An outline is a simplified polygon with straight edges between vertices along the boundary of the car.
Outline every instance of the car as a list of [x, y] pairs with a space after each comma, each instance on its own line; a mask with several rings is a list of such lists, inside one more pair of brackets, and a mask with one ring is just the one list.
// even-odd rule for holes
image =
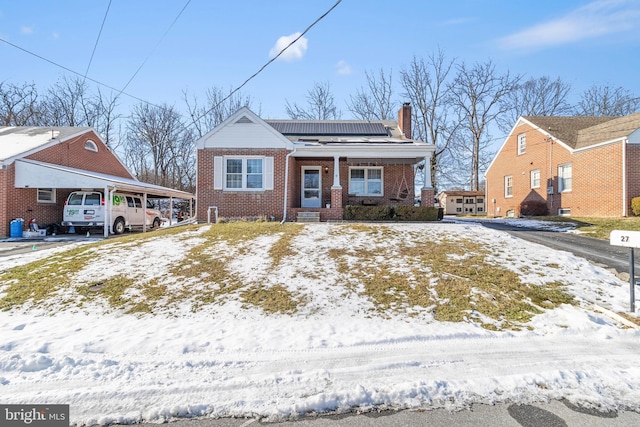
[[143, 199], [139, 194], [113, 193], [111, 200], [111, 212], [107, 212], [104, 195], [99, 191], [74, 191], [69, 194], [64, 206], [62, 226], [71, 227], [82, 233], [93, 227], [103, 227], [106, 221], [110, 221], [113, 234], [122, 234], [127, 228], [143, 226], [143, 224], [154, 229], [159, 228], [162, 223], [162, 217], [160, 211], [155, 208], [152, 202], [148, 200], [145, 208], [143, 205]]

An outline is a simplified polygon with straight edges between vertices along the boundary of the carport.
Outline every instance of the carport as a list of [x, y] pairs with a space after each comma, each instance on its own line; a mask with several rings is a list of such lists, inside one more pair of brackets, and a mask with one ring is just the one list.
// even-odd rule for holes
[[[112, 210], [112, 201], [113, 195], [116, 191], [141, 194], [143, 198], [143, 206], [146, 206], [147, 199], [153, 199], [168, 198], [170, 206], [169, 211], [173, 213], [173, 199], [189, 200], [189, 216], [193, 218], [193, 201], [196, 197], [190, 193], [126, 178], [58, 165], [25, 159], [16, 159], [15, 164], [15, 188], [94, 189], [99, 189], [104, 192], [106, 217], [104, 227], [104, 237], [107, 237], [113, 225]], [[146, 231], [146, 224], [143, 224], [143, 231]]]

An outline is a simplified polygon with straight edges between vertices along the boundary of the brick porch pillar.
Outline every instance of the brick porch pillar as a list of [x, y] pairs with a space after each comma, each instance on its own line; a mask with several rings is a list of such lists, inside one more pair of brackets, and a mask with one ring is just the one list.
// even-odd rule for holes
[[432, 188], [422, 188], [421, 191], [421, 206], [426, 207], [433, 207], [434, 205], [434, 189]]
[[332, 187], [331, 190], [331, 208], [342, 208], [342, 187]]

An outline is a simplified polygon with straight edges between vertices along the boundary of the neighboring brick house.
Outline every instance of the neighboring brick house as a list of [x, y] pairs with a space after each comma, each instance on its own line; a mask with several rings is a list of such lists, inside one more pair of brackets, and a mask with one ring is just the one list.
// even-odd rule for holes
[[517, 216], [540, 213], [540, 208], [545, 208], [550, 215], [609, 217], [629, 216], [632, 198], [640, 195], [640, 112], [626, 117], [520, 117], [490, 165], [486, 173], [487, 191], [487, 211], [490, 216]]
[[484, 192], [477, 191], [449, 190], [438, 193], [436, 197], [440, 206], [443, 210], [445, 215], [465, 214], [474, 215], [485, 215], [486, 211], [485, 200], [486, 200]]
[[414, 165], [426, 159], [428, 165], [434, 150], [433, 145], [411, 139], [411, 106], [405, 103], [399, 112], [399, 125], [394, 121], [381, 121], [335, 120], [331, 121], [263, 120], [245, 106], [197, 141], [197, 215], [200, 220], [207, 218], [210, 208], [217, 207], [220, 216], [228, 218], [243, 217], [262, 217], [275, 219], [297, 220], [299, 213], [315, 213], [322, 221], [342, 219], [344, 205], [414, 205], [416, 181], [421, 184], [421, 197], [425, 206], [433, 206], [434, 195], [428, 167], [418, 178], [414, 179]]
[[16, 218], [22, 218], [26, 222], [33, 217], [41, 225], [62, 222], [64, 202], [71, 191], [81, 189], [116, 190], [141, 193], [157, 194], [169, 197], [179, 197], [192, 198], [190, 194], [139, 182], [92, 128], [86, 127], [0, 127], [0, 236], [5, 237], [10, 235], [10, 221]]

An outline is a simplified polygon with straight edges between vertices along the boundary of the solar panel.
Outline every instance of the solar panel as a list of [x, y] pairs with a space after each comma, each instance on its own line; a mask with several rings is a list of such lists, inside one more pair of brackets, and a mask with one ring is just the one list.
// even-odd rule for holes
[[268, 120], [267, 123], [284, 135], [303, 135], [326, 136], [388, 136], [387, 130], [383, 124], [378, 122], [332, 122], [290, 121], [272, 121]]

